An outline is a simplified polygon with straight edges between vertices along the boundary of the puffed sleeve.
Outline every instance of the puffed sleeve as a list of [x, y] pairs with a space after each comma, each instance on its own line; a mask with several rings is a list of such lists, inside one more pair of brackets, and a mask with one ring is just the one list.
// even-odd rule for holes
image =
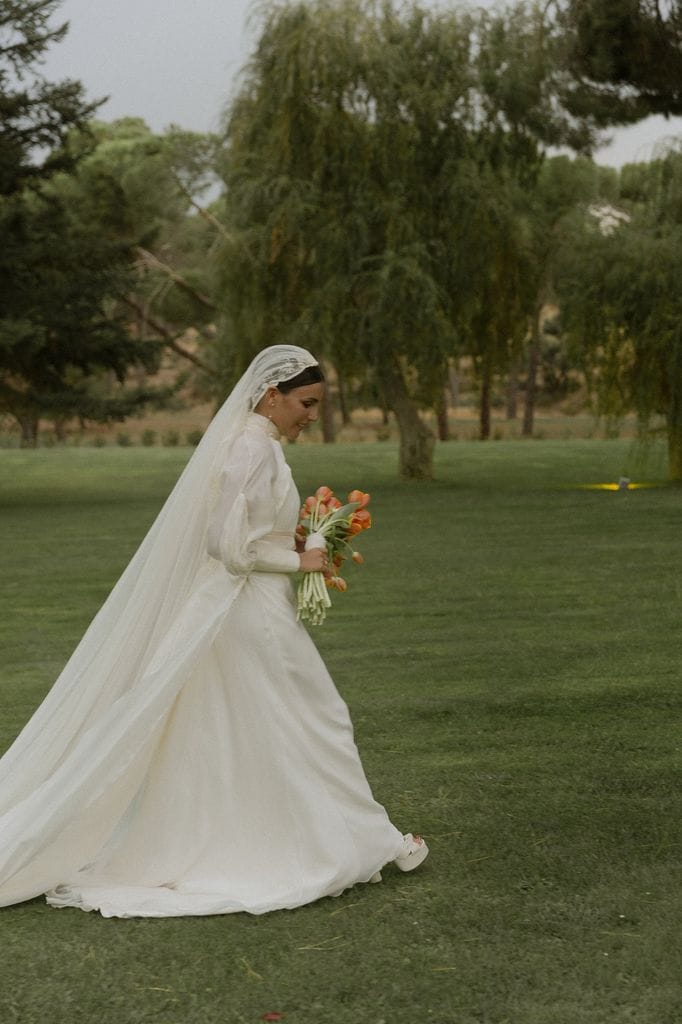
[[299, 556], [295, 550], [285, 548], [264, 538], [273, 531], [277, 507], [274, 493], [277, 465], [270, 439], [244, 436], [235, 443], [229, 461], [221, 471], [218, 494], [210, 514], [208, 530], [208, 554], [222, 562], [233, 575], [245, 576], [254, 571], [271, 572], [297, 572], [300, 566]]

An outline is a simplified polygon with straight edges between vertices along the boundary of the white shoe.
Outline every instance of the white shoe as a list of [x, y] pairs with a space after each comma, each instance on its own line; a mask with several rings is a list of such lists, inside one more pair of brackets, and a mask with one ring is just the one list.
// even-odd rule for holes
[[421, 836], [409, 833], [403, 836], [403, 851], [393, 862], [401, 871], [406, 872], [413, 870], [421, 864], [427, 858], [429, 851], [428, 846]]
[[382, 881], [382, 876], [380, 871], [377, 871], [370, 877], [369, 882], [372, 883], [378, 883]]

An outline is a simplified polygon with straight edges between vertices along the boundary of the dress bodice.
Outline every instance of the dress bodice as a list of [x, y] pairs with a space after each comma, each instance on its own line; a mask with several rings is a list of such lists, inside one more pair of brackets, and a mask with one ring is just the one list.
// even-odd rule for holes
[[296, 525], [300, 499], [279, 441], [279, 432], [273, 422], [253, 412], [247, 420], [244, 430], [232, 447], [220, 475], [219, 497], [211, 511], [208, 533], [208, 553], [222, 562], [232, 574], [242, 576], [255, 572], [296, 572], [301, 562], [295, 550], [294, 532]]

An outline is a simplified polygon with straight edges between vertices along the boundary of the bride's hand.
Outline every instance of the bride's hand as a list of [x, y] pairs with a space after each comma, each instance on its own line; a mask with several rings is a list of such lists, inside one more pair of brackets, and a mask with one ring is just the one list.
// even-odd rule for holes
[[328, 569], [328, 557], [325, 549], [318, 548], [315, 548], [299, 553], [300, 563], [300, 571], [304, 572], [325, 571]]

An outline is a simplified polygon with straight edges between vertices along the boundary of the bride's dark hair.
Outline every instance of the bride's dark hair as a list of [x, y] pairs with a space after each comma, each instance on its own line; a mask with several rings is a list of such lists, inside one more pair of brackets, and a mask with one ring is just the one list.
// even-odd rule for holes
[[276, 386], [281, 393], [286, 394], [297, 388], [325, 381], [324, 375], [320, 366], [317, 364], [308, 367], [290, 379], [279, 382]]

